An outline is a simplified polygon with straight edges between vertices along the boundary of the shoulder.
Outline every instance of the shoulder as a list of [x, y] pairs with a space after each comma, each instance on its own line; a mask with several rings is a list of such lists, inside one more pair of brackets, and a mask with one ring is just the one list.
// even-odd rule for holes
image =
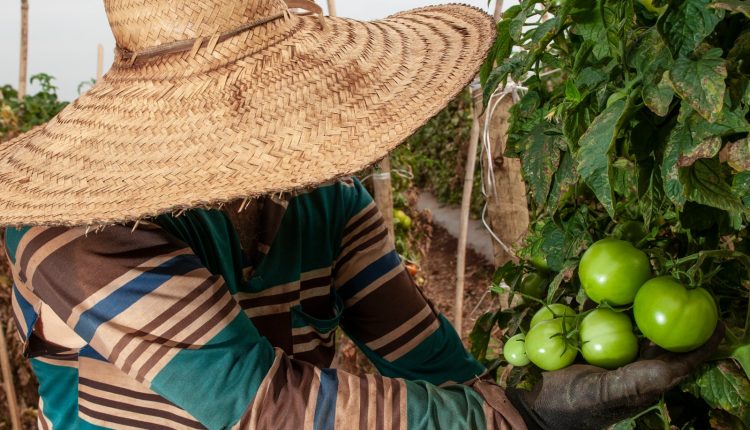
[[142, 223], [135, 230], [132, 225], [112, 225], [95, 232], [85, 227], [34, 227], [10, 228], [6, 230], [5, 247], [12, 264], [19, 273], [30, 278], [41, 269], [47, 267], [63, 273], [73, 263], [79, 268], [83, 266], [93, 270], [100, 269], [103, 261], [116, 262], [126, 265], [156, 255], [172, 253], [187, 246], [154, 224]]
[[354, 216], [372, 203], [372, 198], [369, 193], [360, 181], [355, 177], [344, 177], [324, 184], [306, 192], [300, 193], [294, 196], [290, 201], [299, 204], [314, 205], [322, 208], [327, 212], [339, 212], [344, 218], [348, 219]]

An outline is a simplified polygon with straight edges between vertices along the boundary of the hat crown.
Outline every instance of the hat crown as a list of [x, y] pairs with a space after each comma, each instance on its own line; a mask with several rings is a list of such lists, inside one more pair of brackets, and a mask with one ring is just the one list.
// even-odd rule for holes
[[105, 8], [114, 37], [119, 47], [134, 52], [172, 42], [208, 36], [232, 30], [248, 22], [277, 14], [287, 9], [284, 0], [126, 0], [104, 0]]

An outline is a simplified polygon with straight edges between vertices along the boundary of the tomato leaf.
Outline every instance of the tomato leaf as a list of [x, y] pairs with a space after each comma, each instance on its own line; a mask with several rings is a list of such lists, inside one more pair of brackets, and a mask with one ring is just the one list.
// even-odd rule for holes
[[618, 100], [603, 111], [593, 122], [579, 142], [580, 148], [576, 156], [578, 160], [577, 171], [592, 189], [610, 216], [614, 216], [614, 198], [611, 183], [611, 153], [615, 140], [618, 135], [626, 105], [625, 101]]
[[684, 185], [687, 198], [691, 201], [731, 212], [742, 212], [744, 208], [738, 196], [734, 193], [721, 172], [721, 166], [718, 160], [712, 159], [711, 160], [701, 159], [689, 168], [680, 170], [680, 180]]
[[733, 180], [732, 188], [734, 193], [740, 197], [743, 204], [746, 209], [750, 209], [750, 171], [746, 171], [736, 174]]
[[727, 144], [722, 151], [722, 155], [721, 159], [726, 162], [735, 170], [739, 172], [750, 171], [750, 138], [746, 138]]
[[639, 209], [643, 219], [644, 225], [649, 228], [653, 219], [654, 219], [663, 213], [667, 205], [668, 201], [664, 194], [660, 175], [658, 169], [653, 168], [653, 164], [650, 162], [644, 162], [639, 165], [638, 178], [638, 201]]
[[750, 19], [750, 2], [738, 0], [724, 0], [722, 1], [715, 1], [708, 6], [715, 9], [721, 9], [729, 11], [732, 13], [741, 13]]
[[484, 361], [486, 357], [489, 342], [496, 318], [496, 312], [487, 312], [480, 317], [475, 324], [469, 336], [469, 340], [471, 345], [470, 349], [473, 356], [480, 361]]
[[677, 164], [678, 167], [687, 167], [692, 165], [699, 159], [713, 158], [717, 154], [718, 154], [721, 148], [722, 142], [721, 138], [717, 136], [712, 136], [693, 146], [684, 148], [681, 155], [679, 156]]
[[657, 27], [675, 57], [685, 56], [691, 52], [712, 32], [723, 16], [723, 11], [707, 8], [711, 0], [685, 0], [681, 2], [675, 2], [659, 20]]
[[666, 116], [669, 112], [669, 108], [674, 97], [674, 91], [669, 76], [669, 72], [665, 71], [658, 82], [647, 82], [642, 89], [642, 95], [645, 104], [651, 111], [660, 116]]
[[721, 361], [715, 365], [707, 366], [697, 378], [695, 382], [700, 396], [713, 408], [721, 409], [741, 419], [745, 424], [750, 424], [750, 381], [744, 376], [739, 368], [732, 361]]
[[609, 55], [610, 51], [609, 41], [607, 35], [607, 29], [602, 17], [602, 5], [603, 1], [599, 0], [595, 6], [585, 9], [580, 10], [574, 17], [576, 23], [574, 27], [574, 32], [580, 35], [583, 39], [591, 44], [593, 54], [597, 59], [601, 59]]
[[486, 84], [491, 72], [494, 68], [495, 63], [501, 63], [507, 59], [510, 56], [512, 47], [512, 41], [509, 32], [510, 21], [506, 20], [502, 20], [497, 25], [497, 36], [486, 61], [483, 65], [480, 71], [480, 79], [483, 85]]
[[522, 160], [522, 166], [527, 183], [531, 194], [538, 205], [543, 206], [548, 196], [553, 176], [558, 167], [560, 159], [560, 154], [559, 143], [561, 136], [547, 134], [546, 129], [547, 125], [546, 122], [542, 122], [528, 135], [523, 144], [524, 151], [526, 155]]
[[720, 137], [747, 131], [748, 124], [742, 111], [725, 109], [721, 113], [716, 122], [710, 123], [684, 104], [680, 112], [678, 123], [668, 137], [664, 150], [661, 168], [661, 172], [664, 190], [669, 199], [678, 207], [682, 207], [687, 199], [684, 183], [686, 179], [680, 175], [680, 166], [690, 165], [700, 158], [708, 156], [713, 157], [720, 144]]
[[740, 366], [743, 370], [746, 376], [750, 379], [750, 344], [746, 344], [738, 347], [733, 351], [731, 356]]
[[726, 88], [724, 80], [727, 76], [727, 71], [722, 55], [722, 50], [714, 47], [695, 60], [687, 57], [681, 57], [676, 60], [669, 76], [676, 93], [707, 120], [712, 122], [716, 120], [724, 105], [724, 96]]
[[[551, 270], [560, 272], [568, 266], [571, 260], [578, 256], [592, 240], [590, 235], [587, 230], [587, 225], [585, 217], [582, 212], [577, 212], [568, 220], [560, 223], [550, 222], [545, 225], [542, 231], [543, 238], [541, 246], [544, 253], [547, 257], [547, 262]], [[551, 284], [550, 290], [554, 289]]]
[[561, 199], [568, 193], [570, 193], [578, 180], [578, 175], [576, 171], [573, 156], [568, 152], [563, 152], [558, 170], [555, 173], [548, 199], [547, 206], [551, 215], [555, 213], [561, 203]]

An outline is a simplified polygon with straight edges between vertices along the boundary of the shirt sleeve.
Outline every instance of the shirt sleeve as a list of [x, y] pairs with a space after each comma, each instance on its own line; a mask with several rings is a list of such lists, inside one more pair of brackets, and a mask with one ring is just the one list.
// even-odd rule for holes
[[435, 311], [419, 290], [406, 270], [390, 239], [382, 216], [369, 194], [357, 180], [353, 180], [350, 186], [344, 189], [348, 220], [343, 231], [339, 254], [334, 266], [334, 285], [344, 304], [342, 324], [347, 333], [383, 375], [414, 380], [424, 380], [439, 385], [451, 382], [463, 383], [483, 374], [485, 368], [467, 352], [455, 330], [444, 316]]
[[208, 429], [292, 428], [307, 429], [391, 428], [398, 429], [459, 428], [507, 428], [508, 422], [496, 416], [479, 394], [468, 387], [457, 385], [442, 390], [426, 382], [414, 382], [375, 375], [356, 376], [333, 369], [321, 369], [287, 356], [262, 337], [231, 295], [222, 278], [210, 273], [188, 246], [154, 225], [147, 224], [133, 231], [126, 226], [111, 226], [98, 233], [86, 235], [85, 229], [47, 228], [36, 227], [26, 231], [14, 251], [16, 277], [45, 303], [99, 355], [133, 379], [187, 412]]

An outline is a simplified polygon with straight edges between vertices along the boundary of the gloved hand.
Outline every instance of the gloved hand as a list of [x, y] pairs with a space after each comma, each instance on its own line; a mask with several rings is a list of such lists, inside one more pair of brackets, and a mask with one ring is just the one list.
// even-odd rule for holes
[[724, 335], [724, 326], [720, 323], [710, 340], [700, 348], [692, 352], [680, 354], [670, 353], [654, 347], [644, 349], [640, 360], [612, 371], [588, 365], [574, 365], [558, 371], [544, 372], [542, 381], [535, 386], [531, 392], [510, 388], [506, 393], [511, 402], [521, 414], [529, 429], [582, 430], [599, 430], [638, 413], [658, 401], [659, 397], [695, 370], [715, 352]]

